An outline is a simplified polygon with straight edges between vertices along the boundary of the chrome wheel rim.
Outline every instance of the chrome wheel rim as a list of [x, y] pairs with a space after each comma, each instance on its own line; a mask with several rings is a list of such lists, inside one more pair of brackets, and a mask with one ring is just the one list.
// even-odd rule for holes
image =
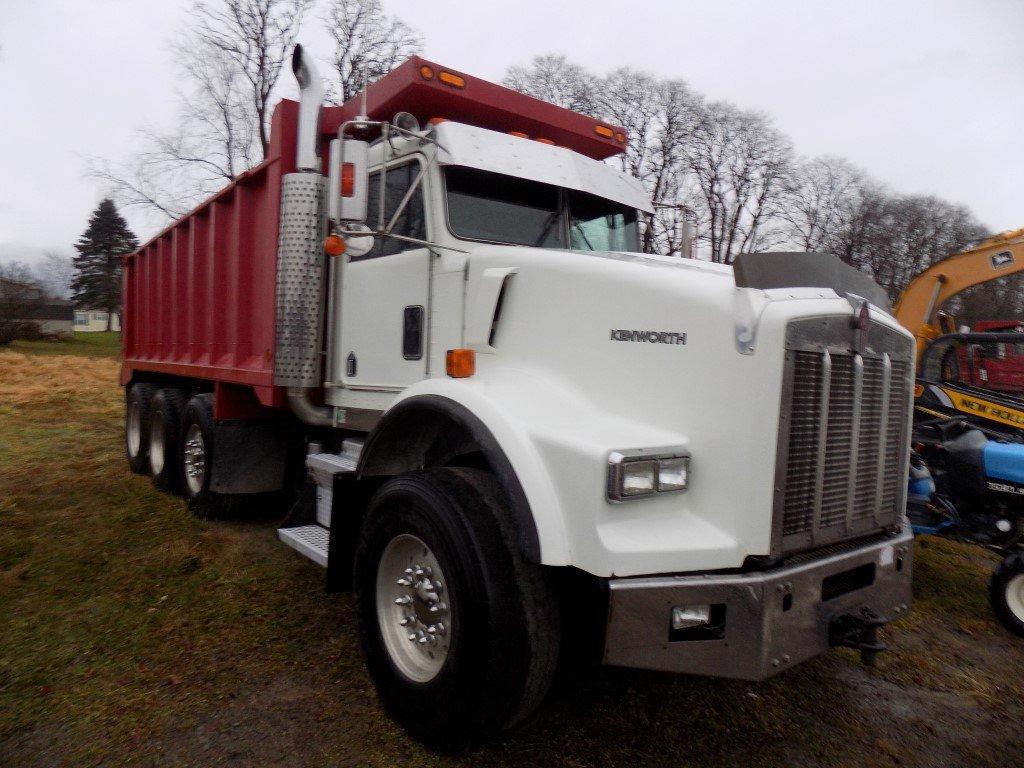
[[1007, 606], [1016, 618], [1024, 624], [1024, 572], [1011, 578], [1007, 583], [1005, 594]]
[[136, 401], [133, 400], [128, 403], [126, 432], [127, 444], [129, 455], [134, 458], [140, 455], [142, 439], [141, 416], [141, 405]]
[[164, 469], [165, 455], [165, 447], [164, 420], [159, 412], [154, 412], [151, 420], [150, 429], [150, 438], [149, 455], [151, 471], [153, 475], [160, 475]]
[[376, 578], [376, 610], [379, 628], [389, 658], [400, 673], [414, 682], [426, 683], [438, 675], [448, 657], [452, 627], [447, 585], [436, 557], [422, 540], [410, 534], [400, 534], [391, 540], [381, 555]]
[[185, 479], [190, 495], [195, 496], [202, 492], [205, 478], [205, 465], [206, 459], [205, 446], [201, 429], [199, 425], [193, 423], [186, 432], [183, 452]]

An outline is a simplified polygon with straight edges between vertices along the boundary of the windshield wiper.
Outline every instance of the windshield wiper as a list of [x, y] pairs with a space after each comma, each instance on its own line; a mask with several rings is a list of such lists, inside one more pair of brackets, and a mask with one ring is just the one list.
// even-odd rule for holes
[[533, 247], [540, 247], [550, 232], [552, 225], [558, 221], [561, 217], [561, 210], [556, 210], [549, 215], [539, 236], [535, 242]]

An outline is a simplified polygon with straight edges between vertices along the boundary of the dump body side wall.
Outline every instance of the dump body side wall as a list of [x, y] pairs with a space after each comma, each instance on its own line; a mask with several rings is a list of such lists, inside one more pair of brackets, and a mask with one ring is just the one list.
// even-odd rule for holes
[[127, 384], [140, 372], [167, 374], [219, 383], [251, 386], [264, 406], [285, 406], [284, 389], [274, 386], [275, 294], [282, 176], [294, 171], [298, 116], [297, 102], [281, 101], [272, 118], [271, 142], [264, 163], [241, 175], [207, 201], [185, 215], [125, 259], [122, 384]]

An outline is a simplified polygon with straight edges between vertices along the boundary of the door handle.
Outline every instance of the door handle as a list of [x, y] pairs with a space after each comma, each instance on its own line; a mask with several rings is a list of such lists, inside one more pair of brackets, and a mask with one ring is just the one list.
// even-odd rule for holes
[[406, 306], [403, 311], [403, 327], [402, 348], [403, 358], [407, 360], [422, 360], [423, 352], [424, 320], [424, 306]]

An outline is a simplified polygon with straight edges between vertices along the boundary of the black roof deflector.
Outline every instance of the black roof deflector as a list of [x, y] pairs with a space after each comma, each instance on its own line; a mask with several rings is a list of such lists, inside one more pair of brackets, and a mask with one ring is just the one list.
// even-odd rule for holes
[[831, 254], [808, 252], [764, 252], [739, 254], [733, 263], [736, 286], [763, 289], [806, 287], [831, 288], [841, 295], [851, 294], [862, 297], [881, 309], [891, 314], [892, 310], [888, 295], [870, 276], [846, 264]]

